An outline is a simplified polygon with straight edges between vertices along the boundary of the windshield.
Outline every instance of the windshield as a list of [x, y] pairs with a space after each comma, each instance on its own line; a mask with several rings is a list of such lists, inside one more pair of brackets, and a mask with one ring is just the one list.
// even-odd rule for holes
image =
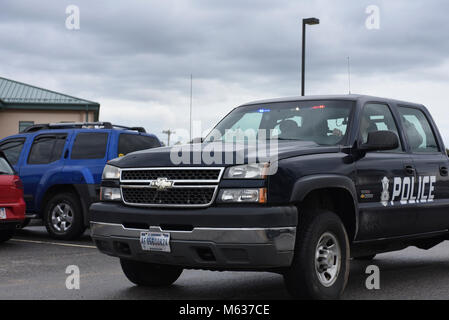
[[206, 142], [218, 141], [231, 142], [248, 139], [249, 136], [256, 136], [258, 140], [264, 137], [268, 140], [276, 139], [283, 140], [292, 140], [311, 141], [321, 145], [336, 145], [345, 143], [347, 132], [347, 128], [353, 107], [354, 101], [333, 100], [323, 101], [302, 101], [265, 104], [241, 107], [237, 108], [225, 117], [205, 139]]

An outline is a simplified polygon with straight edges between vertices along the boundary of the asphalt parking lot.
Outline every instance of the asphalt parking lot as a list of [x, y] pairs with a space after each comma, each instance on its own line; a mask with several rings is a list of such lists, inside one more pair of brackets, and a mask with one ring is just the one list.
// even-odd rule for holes
[[[55, 241], [48, 237], [43, 227], [33, 226], [20, 231], [14, 239], [0, 246], [0, 299], [289, 299], [284, 289], [282, 276], [276, 274], [264, 273], [185, 271], [179, 280], [170, 288], [157, 289], [137, 288], [123, 276], [118, 260], [99, 253], [93, 245], [87, 232], [81, 240], [73, 242]], [[355, 261], [351, 262], [351, 276], [343, 299], [449, 299], [449, 241], [427, 251], [411, 248], [401, 251], [379, 255], [373, 262], [369, 263]], [[366, 275], [365, 271], [368, 264], [376, 264], [380, 269], [380, 290], [368, 290], [365, 286]], [[79, 290], [68, 290], [65, 284], [67, 275], [65, 272], [68, 265], [78, 265], [81, 274]]]

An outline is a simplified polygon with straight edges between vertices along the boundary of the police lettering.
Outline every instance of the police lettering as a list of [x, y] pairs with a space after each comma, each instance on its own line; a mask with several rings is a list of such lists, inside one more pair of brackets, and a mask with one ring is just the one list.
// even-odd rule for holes
[[406, 177], [402, 178], [398, 177], [395, 177], [393, 183], [393, 188], [391, 200], [391, 205], [393, 205], [395, 200], [399, 200], [401, 204], [408, 204], [428, 202], [432, 202], [434, 199], [434, 185], [436, 182], [436, 176], [419, 176], [416, 182], [414, 177]]

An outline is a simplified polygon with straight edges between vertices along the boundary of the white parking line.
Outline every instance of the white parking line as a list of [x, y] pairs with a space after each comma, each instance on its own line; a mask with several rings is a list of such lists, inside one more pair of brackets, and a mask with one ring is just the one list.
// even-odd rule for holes
[[72, 247], [85, 248], [96, 249], [96, 246], [80, 245], [76, 244], [60, 243], [56, 242], [40, 241], [33, 240], [17, 239], [14, 238], [9, 241], [23, 242], [27, 243], [44, 244], [62, 246]]

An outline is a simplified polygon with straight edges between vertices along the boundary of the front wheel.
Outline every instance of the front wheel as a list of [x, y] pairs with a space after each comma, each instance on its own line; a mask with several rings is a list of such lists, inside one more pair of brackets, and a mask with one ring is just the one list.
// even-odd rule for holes
[[76, 195], [72, 193], [61, 193], [52, 197], [45, 207], [44, 218], [44, 222], [47, 230], [51, 237], [62, 240], [71, 240], [79, 238], [84, 233], [85, 229], [83, 221], [83, 213], [80, 201]]
[[183, 269], [179, 267], [166, 265], [162, 265], [123, 259], [120, 259], [121, 266], [123, 271], [128, 279], [133, 283], [139, 286], [158, 287], [169, 286], [175, 282], [180, 276], [183, 271]]
[[350, 256], [349, 241], [345, 228], [340, 219], [335, 213], [327, 211], [320, 211], [316, 212], [308, 212], [301, 223], [296, 242], [294, 257], [291, 268], [283, 275], [288, 292], [295, 298], [304, 299], [339, 299], [341, 296], [346, 286], [349, 274], [349, 260]]
[[15, 232], [15, 230], [3, 230], [1, 231], [0, 232], [0, 243], [6, 242], [6, 241], [10, 240], [13, 236]]

